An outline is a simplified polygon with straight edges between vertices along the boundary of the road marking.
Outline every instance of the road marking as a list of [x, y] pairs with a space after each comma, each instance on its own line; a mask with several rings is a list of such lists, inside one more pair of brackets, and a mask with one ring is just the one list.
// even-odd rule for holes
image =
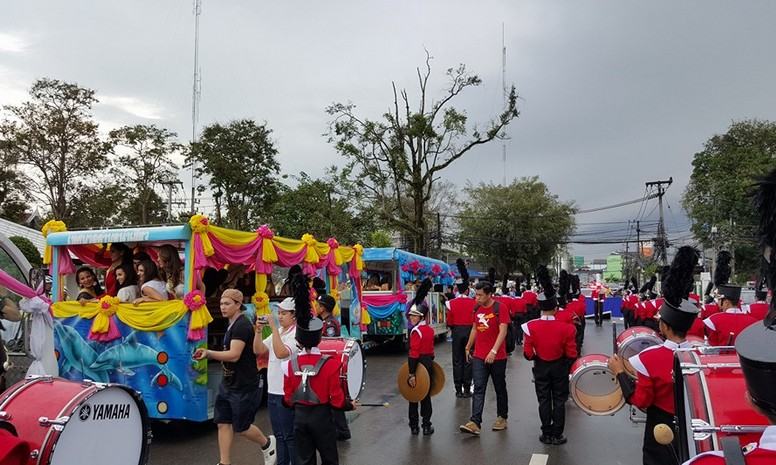
[[546, 465], [547, 461], [548, 461], [549, 455], [545, 454], [532, 454], [531, 461], [530, 459], [529, 465]]

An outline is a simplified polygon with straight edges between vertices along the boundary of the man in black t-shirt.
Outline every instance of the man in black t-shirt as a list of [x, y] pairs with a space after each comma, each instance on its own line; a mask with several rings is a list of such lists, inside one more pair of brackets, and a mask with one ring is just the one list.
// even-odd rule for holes
[[265, 464], [274, 465], [276, 461], [276, 442], [274, 436], [265, 436], [261, 430], [253, 424], [260, 402], [259, 382], [258, 373], [253, 347], [254, 330], [252, 324], [242, 312], [243, 295], [238, 289], [227, 289], [221, 294], [220, 307], [222, 315], [230, 321], [224, 339], [224, 351], [214, 351], [198, 348], [192, 357], [198, 361], [205, 358], [222, 362], [224, 376], [215, 400], [214, 413], [214, 421], [218, 426], [218, 434], [220, 458], [219, 464], [231, 464], [230, 451], [234, 433], [240, 434], [248, 439], [261, 445]]

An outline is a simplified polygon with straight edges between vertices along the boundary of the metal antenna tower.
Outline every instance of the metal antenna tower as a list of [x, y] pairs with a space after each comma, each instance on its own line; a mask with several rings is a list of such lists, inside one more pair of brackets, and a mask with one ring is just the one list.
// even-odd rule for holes
[[[199, 113], [199, 104], [201, 93], [201, 80], [199, 62], [199, 31], [200, 17], [202, 9], [201, 0], [194, 0], [195, 31], [194, 44], [194, 67], [192, 97], [192, 143], [197, 143], [197, 128]], [[192, 156], [191, 163], [191, 212], [193, 215], [196, 211], [195, 203], [196, 187], [196, 161]]]
[[[502, 91], [504, 103], [508, 105], [508, 94], [506, 84], [506, 57], [505, 34], [505, 26], [502, 22]], [[502, 142], [502, 147], [503, 178], [502, 182], [503, 186], [507, 186], [507, 168], [506, 161], [507, 157], [506, 150], [506, 142]]]

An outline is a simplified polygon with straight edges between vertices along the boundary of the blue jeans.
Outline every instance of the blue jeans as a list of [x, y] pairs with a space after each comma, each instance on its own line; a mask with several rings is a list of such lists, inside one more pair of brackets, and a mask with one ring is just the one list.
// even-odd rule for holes
[[283, 395], [268, 394], [268, 405], [272, 429], [277, 441], [277, 465], [293, 465], [296, 461], [296, 457], [294, 433], [294, 410], [286, 408], [282, 403]]
[[497, 403], [497, 415], [505, 419], [508, 417], [508, 399], [505, 376], [507, 359], [493, 361], [495, 362], [491, 364], [487, 364], [481, 359], [472, 356], [472, 366], [473, 372], [474, 390], [472, 398], [472, 415], [470, 420], [480, 426], [482, 422], [482, 414], [484, 407], [485, 394], [489, 376], [493, 381]]

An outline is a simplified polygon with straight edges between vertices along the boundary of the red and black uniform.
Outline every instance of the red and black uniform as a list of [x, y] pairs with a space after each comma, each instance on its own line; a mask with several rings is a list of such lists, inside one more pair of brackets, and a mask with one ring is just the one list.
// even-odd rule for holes
[[760, 321], [764, 320], [769, 310], [769, 304], [764, 301], [757, 301], [749, 305], [749, 315], [753, 317], [755, 320]]
[[[350, 439], [351, 435], [344, 411], [335, 409], [332, 413], [338, 440], [345, 440]], [[323, 329], [322, 334], [326, 337], [340, 337], [341, 333], [341, 326], [339, 321], [331, 313], [327, 318], [323, 319]]]
[[[776, 426], [769, 426], [763, 433], [759, 442], [748, 445], [743, 449], [744, 459], [746, 465], [771, 465], [776, 463]], [[686, 462], [682, 465], [726, 465], [727, 463], [722, 451], [713, 451], [700, 454]]]
[[331, 313], [327, 318], [323, 319], [323, 333], [322, 333], [324, 337], [339, 337], [341, 333], [341, 326], [339, 322]]
[[531, 290], [527, 290], [522, 293], [522, 297], [525, 301], [526, 305], [526, 316], [529, 321], [539, 317], [540, 313], [538, 306], [538, 294]]
[[700, 316], [703, 320], [708, 319], [711, 315], [722, 312], [718, 304], [714, 302], [708, 303], [701, 306], [701, 312]]
[[447, 325], [451, 328], [452, 342], [452, 351], [453, 379], [457, 395], [466, 395], [467, 397], [471, 395], [472, 375], [472, 364], [466, 360], [465, 348], [467, 344], [473, 321], [473, 310], [476, 302], [475, 299], [462, 295], [446, 302], [448, 310], [447, 317]]
[[754, 317], [737, 308], [730, 308], [723, 312], [714, 314], [703, 321], [706, 326], [709, 346], [724, 346], [733, 345], [737, 336], [746, 328], [757, 321]]
[[[617, 377], [627, 403], [647, 411], [647, 415], [642, 452], [644, 465], [663, 465], [677, 462], [669, 448], [656, 442], [653, 432], [655, 426], [660, 423], [673, 424], [675, 414], [674, 397], [673, 367], [674, 351], [678, 348], [690, 348], [687, 342], [678, 343], [668, 340], [663, 345], [649, 347], [628, 360], [637, 372], [637, 379], [634, 387], [632, 380], [627, 374], [621, 373]], [[676, 449], [675, 441], [671, 446]]]
[[690, 328], [687, 332], [687, 336], [694, 336], [703, 339], [705, 338], [705, 324], [701, 318], [696, 318], [693, 322], [692, 326]]
[[333, 426], [332, 409], [343, 410], [353, 410], [353, 404], [345, 397], [340, 378], [340, 363], [338, 359], [322, 356], [317, 347], [301, 353], [286, 363], [283, 402], [287, 407], [295, 409], [294, 424], [297, 458], [296, 463], [302, 465], [317, 464], [316, 452], [320, 454], [323, 465], [338, 463], [336, 431]]
[[648, 327], [656, 331], [659, 331], [657, 319], [655, 318], [664, 300], [665, 299], [659, 298], [657, 299], [644, 301], [639, 309], [637, 313], [637, 324]]
[[633, 325], [635, 321], [635, 317], [636, 307], [639, 302], [639, 297], [635, 294], [631, 293], [623, 297], [621, 308], [623, 315], [624, 321], [624, 325], [626, 329]]
[[592, 294], [594, 302], [594, 319], [596, 326], [602, 326], [603, 324], [604, 305], [606, 298], [606, 290], [603, 286], [599, 286], [593, 289]]
[[[425, 320], [421, 320], [410, 332], [409, 341], [409, 351], [408, 358], [409, 372], [412, 376], [415, 374], [418, 364], [422, 364], [426, 368], [433, 384], [433, 368], [432, 364], [434, 357], [434, 340], [435, 336], [433, 328], [426, 324]], [[431, 426], [431, 420], [432, 411], [431, 396], [430, 391], [419, 403], [415, 402], [409, 402], [409, 424], [410, 428], [417, 428], [419, 420], [418, 413], [418, 406], [420, 405], [420, 414], [424, 430]]]
[[526, 322], [527, 308], [526, 298], [521, 297], [514, 297], [514, 304], [511, 310], [511, 316], [514, 336], [515, 338], [515, 345], [522, 345], [523, 341], [522, 324]]
[[525, 358], [534, 361], [533, 373], [543, 436], [550, 438], [560, 438], [563, 434], [565, 423], [565, 404], [569, 395], [569, 367], [571, 362], [578, 357], [575, 335], [576, 331], [574, 325], [560, 321], [551, 316], [544, 315], [537, 319], [532, 320], [522, 325], [525, 336], [524, 353]]

